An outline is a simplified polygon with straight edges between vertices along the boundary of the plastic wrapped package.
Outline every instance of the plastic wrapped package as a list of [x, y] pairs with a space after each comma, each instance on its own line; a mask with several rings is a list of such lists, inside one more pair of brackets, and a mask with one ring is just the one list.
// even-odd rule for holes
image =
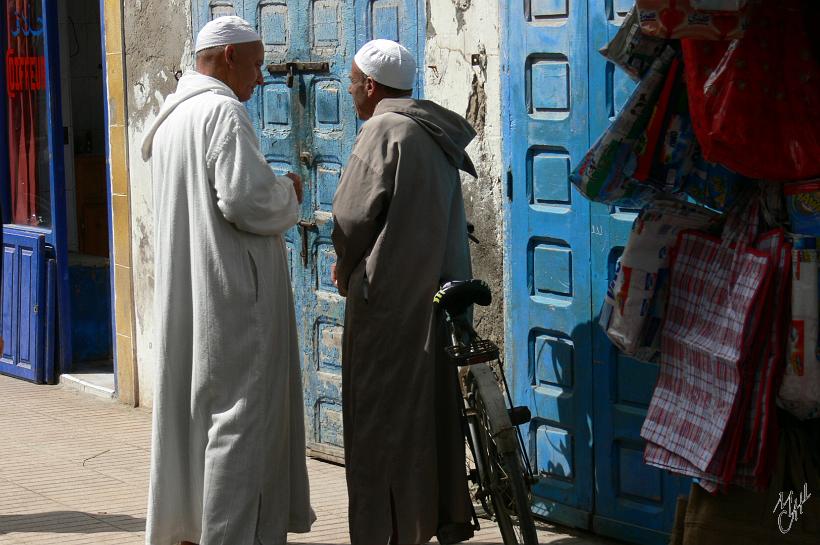
[[786, 198], [788, 212], [793, 232], [804, 235], [820, 236], [820, 180], [814, 180], [809, 182], [789, 184], [784, 185], [784, 194]]
[[745, 0], [637, 0], [636, 5], [639, 13], [640, 25], [644, 33], [652, 37], [677, 39], [688, 38], [700, 40], [722, 40], [735, 39], [743, 36], [746, 24]]
[[639, 209], [660, 191], [650, 184], [641, 183], [633, 177], [641, 154], [645, 152], [646, 132], [654, 116], [666, 114], [659, 111], [658, 104], [667, 78], [679, 65], [674, 49], [667, 47], [655, 61], [615, 120], [590, 149], [570, 176], [572, 183], [590, 200]]
[[653, 62], [661, 53], [668, 43], [667, 40], [646, 35], [641, 30], [637, 12], [634, 5], [625, 18], [615, 36], [600, 52], [605, 57], [621, 68], [635, 81], [639, 81], [649, 69]]
[[689, 229], [708, 230], [721, 220], [718, 214], [696, 205], [676, 200], [659, 199], [646, 206], [635, 221], [628, 242], [616, 267], [616, 274], [609, 287], [599, 322], [614, 345], [626, 354], [645, 361], [651, 361], [656, 357], [660, 342], [660, 326], [665, 305], [664, 295], [668, 276], [670, 250], [680, 232]]
[[801, 249], [792, 251], [792, 274], [791, 319], [785, 370], [778, 397], [778, 403], [784, 408], [800, 419], [820, 418], [820, 363], [817, 352], [818, 343], [818, 251]]
[[709, 162], [704, 159], [697, 142], [691, 158], [691, 168], [682, 189], [685, 193], [700, 203], [713, 209], [721, 211], [731, 208], [743, 178], [736, 173], [719, 164]]

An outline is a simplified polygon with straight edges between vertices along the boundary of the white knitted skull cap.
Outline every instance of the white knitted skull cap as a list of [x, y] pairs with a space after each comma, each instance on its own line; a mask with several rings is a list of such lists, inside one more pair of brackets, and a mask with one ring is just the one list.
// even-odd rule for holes
[[202, 27], [197, 36], [195, 48], [196, 52], [213, 47], [234, 44], [238, 44], [259, 41], [263, 40], [249, 23], [240, 17], [236, 16], [223, 16], [212, 20]]
[[409, 90], [413, 88], [416, 77], [416, 61], [408, 49], [396, 42], [385, 39], [377, 39], [366, 43], [359, 49], [354, 58], [355, 63], [363, 73], [377, 82], [389, 87], [401, 90]]

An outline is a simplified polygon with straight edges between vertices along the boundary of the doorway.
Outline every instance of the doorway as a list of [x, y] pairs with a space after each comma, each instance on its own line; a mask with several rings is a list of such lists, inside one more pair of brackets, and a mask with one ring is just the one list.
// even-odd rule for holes
[[3, 243], [2, 307], [0, 329], [6, 344], [0, 358], [0, 372], [38, 383], [55, 383], [57, 375], [92, 392], [112, 397], [115, 391], [112, 351], [111, 279], [109, 264], [109, 211], [105, 165], [105, 132], [100, 8], [96, 0], [2, 0], [3, 10], [0, 26], [3, 48], [0, 84], [0, 189], [4, 224]]
[[62, 372], [59, 382], [105, 397], [113, 397], [115, 390], [113, 354], [108, 198], [107, 194], [103, 55], [101, 29], [100, 3], [96, 0], [59, 0], [59, 25], [63, 131], [65, 138], [64, 156], [65, 170], [66, 237], [68, 252], [71, 345], [72, 361]]

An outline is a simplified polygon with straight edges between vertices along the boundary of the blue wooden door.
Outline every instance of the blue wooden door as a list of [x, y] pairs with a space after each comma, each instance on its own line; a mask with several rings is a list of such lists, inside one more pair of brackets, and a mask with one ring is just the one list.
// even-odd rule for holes
[[[5, 185], [0, 192], [4, 200], [4, 219], [11, 222], [4, 228], [3, 313], [2, 329], [5, 345], [0, 371], [37, 382], [52, 381], [56, 362], [62, 372], [70, 367], [71, 356], [66, 217], [63, 163], [64, 140], [61, 107], [58, 22], [57, 3], [44, 0], [4, 1], [0, 20], [0, 41], [3, 45], [0, 57], [0, 71], [4, 76], [0, 82], [0, 121], [10, 128], [0, 139], [0, 181]], [[59, 331], [52, 329], [55, 323], [59, 324]]]
[[507, 174], [506, 241], [506, 358], [517, 404], [528, 404], [534, 417], [528, 429], [527, 443], [540, 480], [534, 488], [534, 513], [576, 527], [588, 527], [593, 504], [592, 414], [592, 340], [591, 323], [589, 203], [568, 183], [569, 170], [589, 147], [587, 8], [585, 2], [543, 1], [505, 3], [503, 90], [504, 146]]
[[294, 294], [302, 360], [307, 440], [308, 447], [313, 455], [337, 461], [343, 461], [341, 398], [341, 342], [343, 329], [344, 301], [330, 281], [330, 268], [336, 262], [330, 237], [332, 229], [332, 200], [345, 163], [351, 152], [358, 125], [352, 100], [347, 92], [349, 68], [356, 50], [366, 41], [377, 36], [399, 40], [420, 57], [423, 45], [418, 24], [417, 0], [243, 0], [208, 0], [197, 3], [197, 29], [216, 16], [238, 14], [253, 24], [262, 36], [266, 52], [266, 63], [279, 64], [294, 62], [328, 63], [328, 67], [296, 72], [289, 87], [287, 73], [268, 74], [264, 69], [265, 82], [246, 106], [257, 127], [263, 153], [274, 171], [280, 174], [292, 171], [300, 174], [304, 180], [305, 196], [298, 225], [286, 233], [285, 239]]
[[675, 497], [685, 491], [688, 483], [642, 464], [643, 445], [639, 432], [658, 372], [657, 367], [620, 356], [597, 325], [597, 318], [614, 265], [628, 237], [636, 211], [590, 203], [568, 184], [568, 171], [609, 124], [634, 89], [632, 81], [597, 52], [613, 36], [633, 2], [626, 0], [591, 0], [575, 3], [564, 0], [536, 0], [506, 4], [503, 47], [504, 151], [508, 172], [506, 221], [507, 275], [507, 354], [516, 402], [529, 404], [533, 413], [528, 444], [541, 481], [535, 488], [534, 511], [555, 520], [641, 544], [666, 543], [673, 518]]
[[5, 344], [0, 360], [0, 372], [41, 384], [45, 378], [45, 362], [47, 298], [46, 283], [46, 255], [44, 234], [6, 227], [3, 234], [3, 260], [2, 311], [0, 327]]
[[[674, 517], [676, 496], [687, 493], [690, 481], [643, 464], [644, 442], [639, 434], [659, 371], [658, 365], [641, 362], [621, 355], [608, 340], [601, 327], [594, 327], [594, 409], [595, 479], [596, 493], [593, 526], [597, 532], [648, 545], [667, 543]], [[634, 90], [635, 85], [626, 74], [596, 52], [614, 36], [633, 3], [627, 0], [591, 0], [590, 5], [590, 136], [592, 143], [604, 131]], [[605, 287], [614, 275], [615, 263], [623, 251], [637, 211], [598, 204], [592, 204], [592, 263], [593, 307], [596, 318], [604, 300]]]

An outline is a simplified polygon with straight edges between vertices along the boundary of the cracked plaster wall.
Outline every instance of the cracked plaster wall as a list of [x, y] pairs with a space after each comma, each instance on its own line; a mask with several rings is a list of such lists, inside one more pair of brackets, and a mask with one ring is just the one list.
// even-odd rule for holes
[[133, 284], [136, 322], [136, 347], [140, 400], [140, 405], [150, 407], [153, 401], [155, 356], [153, 341], [153, 295], [154, 281], [153, 258], [153, 195], [150, 169], [142, 159], [140, 148], [143, 137], [154, 120], [165, 97], [176, 89], [175, 73], [191, 65], [191, 0], [124, 0], [125, 56], [125, 85], [128, 101], [128, 140], [131, 211]]
[[478, 135], [468, 149], [477, 169], [478, 179], [462, 174], [465, 202], [468, 218], [475, 226], [475, 234], [482, 243], [472, 246], [474, 276], [486, 280], [493, 291], [494, 299], [491, 307], [477, 309], [475, 316], [481, 334], [501, 344], [504, 338], [503, 305], [503, 206], [500, 176], [502, 160], [501, 149], [501, 131], [499, 57], [500, 16], [498, 0], [426, 0], [427, 15], [425, 73], [425, 97], [465, 116], [474, 126]]

